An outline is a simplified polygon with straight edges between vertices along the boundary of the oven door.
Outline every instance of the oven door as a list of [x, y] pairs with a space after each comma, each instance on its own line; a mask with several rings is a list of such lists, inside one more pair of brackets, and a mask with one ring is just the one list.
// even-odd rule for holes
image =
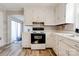
[[44, 44], [45, 42], [45, 34], [37, 33], [32, 33], [31, 36], [31, 43], [34, 44]]

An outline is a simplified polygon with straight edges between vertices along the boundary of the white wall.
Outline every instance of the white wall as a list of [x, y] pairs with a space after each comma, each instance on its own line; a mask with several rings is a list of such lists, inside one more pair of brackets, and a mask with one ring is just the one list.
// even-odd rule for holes
[[0, 12], [0, 38], [1, 36], [0, 44], [0, 48], [3, 44], [2, 45], [3, 38], [3, 14], [1, 10]]
[[0, 10], [0, 33], [1, 41], [0, 39], [1, 43], [0, 41], [0, 46], [2, 46], [6, 45], [7, 39], [7, 27], [6, 23], [7, 25], [6, 15], [6, 11], [4, 10]]

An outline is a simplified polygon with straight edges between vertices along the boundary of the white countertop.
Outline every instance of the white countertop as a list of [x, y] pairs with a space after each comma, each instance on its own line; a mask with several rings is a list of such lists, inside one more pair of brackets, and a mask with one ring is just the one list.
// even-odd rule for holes
[[60, 32], [62, 33], [54, 33], [56, 34], [69, 39], [73, 40], [77, 42], [79, 42], [79, 36], [74, 35], [77, 33], [66, 33]]
[[[77, 42], [79, 42], [79, 33], [78, 36], [74, 36], [75, 34], [78, 34], [73, 32], [68, 32], [68, 31], [65, 31], [65, 32], [51, 32], [51, 31], [49, 31], [44, 33], [51, 33], [51, 34], [53, 33], [61, 36], [70, 39], [70, 40], [73, 40]], [[29, 33], [29, 32], [23, 32], [23, 33]], [[74, 37], [73, 37], [74, 36]]]

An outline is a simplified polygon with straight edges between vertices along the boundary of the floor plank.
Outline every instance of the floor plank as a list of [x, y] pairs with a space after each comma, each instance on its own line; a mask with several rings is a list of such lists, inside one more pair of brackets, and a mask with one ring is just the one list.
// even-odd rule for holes
[[26, 49], [21, 49], [21, 51], [18, 56], [25, 56], [26, 54]]
[[26, 49], [21, 47], [21, 43], [15, 43], [8, 45], [2, 48], [0, 48], [0, 56], [55, 56], [53, 52], [52, 53], [52, 49], [48, 49], [38, 50], [33, 50], [29, 48]]

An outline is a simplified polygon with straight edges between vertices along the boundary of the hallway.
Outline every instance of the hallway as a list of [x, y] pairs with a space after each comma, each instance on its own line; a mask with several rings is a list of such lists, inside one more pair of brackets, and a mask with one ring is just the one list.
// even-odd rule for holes
[[52, 49], [39, 50], [31, 50], [30, 48], [28, 49], [22, 49], [21, 44], [21, 42], [16, 43], [18, 42], [14, 42], [13, 44], [5, 46], [6, 47], [0, 48], [0, 56], [54, 56], [54, 54], [52, 50]]

